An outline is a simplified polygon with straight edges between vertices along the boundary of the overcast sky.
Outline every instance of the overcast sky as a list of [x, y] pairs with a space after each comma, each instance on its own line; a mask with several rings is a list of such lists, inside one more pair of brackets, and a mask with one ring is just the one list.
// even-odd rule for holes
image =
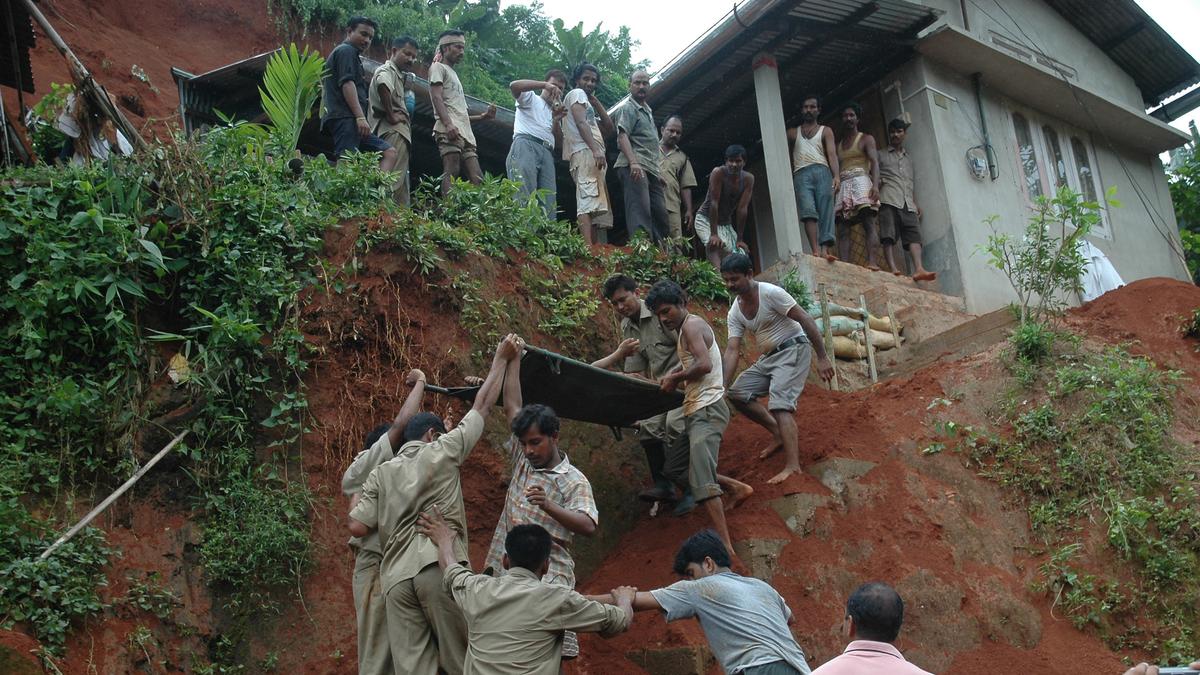
[[[631, 26], [632, 37], [641, 43], [634, 55], [634, 61], [644, 58], [650, 61], [652, 71], [662, 67], [731, 10], [734, 2], [730, 0], [690, 0], [686, 3], [673, 0], [604, 0], [600, 3], [577, 0], [541, 0], [547, 16], [562, 19], [570, 26], [582, 20], [587, 31], [601, 23], [611, 30], [623, 24]], [[1182, 46], [1200, 60], [1200, 0], [1137, 0], [1138, 4]], [[1188, 119], [1195, 118], [1200, 125], [1200, 113], [1193, 111], [1188, 118], [1176, 121], [1175, 126], [1186, 130]], [[502, 0], [502, 5], [529, 3]]]

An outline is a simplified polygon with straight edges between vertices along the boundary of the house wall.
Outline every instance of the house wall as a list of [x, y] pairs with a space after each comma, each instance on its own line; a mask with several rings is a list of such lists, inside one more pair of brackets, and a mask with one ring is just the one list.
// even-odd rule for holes
[[[1163, 170], [1153, 152], [1139, 152], [1066, 126], [1035, 107], [1018, 104], [983, 87], [983, 108], [999, 174], [996, 180], [974, 178], [968, 169], [964, 153], [980, 143], [979, 111], [970, 79], [922, 58], [894, 73], [906, 94], [927, 85], [943, 94], [927, 89], [904, 104], [913, 121], [909, 143], [919, 171], [917, 197], [926, 212], [923, 227], [932, 249], [925, 259], [931, 269], [948, 271], [946, 282], [957, 281], [970, 311], [987, 312], [1013, 301], [1014, 295], [1004, 275], [988, 265], [978, 248], [986, 243], [992, 229], [1019, 237], [1031, 213], [1032, 203], [1026, 193], [1024, 177], [1019, 161], [1012, 113], [1021, 111], [1033, 122], [1044, 122], [1080, 135], [1092, 148], [1101, 191], [1115, 185], [1121, 208], [1108, 208], [1105, 227], [1089, 237], [1110, 259], [1126, 282], [1155, 275], [1187, 279], [1185, 267], [1173, 249], [1179, 247], [1176, 225]], [[934, 260], [931, 256], [940, 234], [945, 243]], [[943, 291], [956, 292], [954, 283], [943, 283]], [[990, 227], [984, 219], [997, 217]], [[940, 176], [940, 180], [927, 180], [925, 176]], [[926, 155], [936, 157], [934, 167]]]
[[[994, 45], [993, 36], [998, 35], [1018, 44], [1031, 42], [1052, 57], [1075, 71], [1073, 82], [1092, 91], [1138, 109], [1144, 109], [1142, 97], [1133, 79], [1064, 17], [1041, 0], [966, 0], [966, 11], [970, 33], [979, 40]], [[958, 0], [914, 0], [920, 4], [942, 10], [940, 21], [926, 31], [935, 30], [937, 26], [948, 24], [966, 30], [962, 18], [962, 3]]]

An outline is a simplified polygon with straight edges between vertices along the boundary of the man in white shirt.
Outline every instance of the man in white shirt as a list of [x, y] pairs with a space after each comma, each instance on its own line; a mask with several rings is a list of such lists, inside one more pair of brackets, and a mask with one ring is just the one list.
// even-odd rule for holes
[[509, 83], [516, 105], [513, 141], [505, 164], [509, 179], [521, 183], [523, 197], [527, 200], [535, 190], [541, 191], [540, 199], [548, 218], [554, 219], [556, 211], [556, 178], [552, 151], [556, 145], [561, 145], [562, 133], [557, 121], [563, 116], [562, 95], [566, 88], [566, 75], [562, 70], [552, 69], [547, 72], [544, 81], [519, 80]]
[[[818, 373], [823, 380], [830, 381], [833, 371], [820, 332], [814, 321], [783, 288], [776, 285], [755, 281], [750, 256], [735, 252], [721, 262], [721, 274], [731, 295], [735, 297], [727, 316], [728, 342], [722, 357], [724, 374], [729, 399], [737, 410], [772, 433], [773, 442], [759, 454], [764, 459], [782, 448], [785, 452], [786, 465], [769, 483], [779, 483], [800, 470], [797, 427], [794, 416], [796, 405], [808, 375], [813, 351], [816, 352]], [[742, 338], [747, 333], [754, 335], [761, 357], [733, 380], [740, 354]], [[755, 400], [769, 394], [768, 407]]]
[[597, 229], [606, 230], [612, 227], [611, 209], [606, 183], [607, 164], [603, 131], [610, 134], [615, 128], [606, 110], [594, 95], [600, 80], [599, 70], [590, 63], [581, 63], [574, 71], [575, 88], [568, 92], [562, 104], [566, 112], [562, 122], [563, 146], [563, 159], [569, 162], [571, 175], [576, 186], [577, 218], [580, 233], [589, 244], [597, 243]]

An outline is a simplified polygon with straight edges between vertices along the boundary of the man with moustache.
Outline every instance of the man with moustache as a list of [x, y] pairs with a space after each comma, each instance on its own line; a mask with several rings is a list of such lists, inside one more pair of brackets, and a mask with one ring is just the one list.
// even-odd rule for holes
[[725, 256], [738, 252], [748, 252], [749, 248], [743, 239], [751, 199], [753, 194], [754, 176], [743, 169], [746, 159], [746, 150], [742, 145], [733, 144], [726, 149], [724, 163], [710, 172], [708, 191], [696, 217], [695, 225], [697, 237], [704, 245], [707, 259], [718, 270]]
[[801, 127], [787, 129], [788, 140], [793, 143], [792, 156], [793, 179], [799, 216], [804, 225], [812, 254], [832, 261], [836, 259], [833, 251], [835, 240], [833, 198], [839, 187], [839, 166], [833, 131], [829, 128], [819, 124], [820, 100], [818, 96], [809, 95], [802, 101]]
[[693, 214], [692, 188], [698, 186], [689, 157], [678, 147], [683, 131], [683, 119], [678, 115], [671, 115], [664, 123], [660, 131], [661, 135], [660, 148], [662, 159], [661, 163], [669, 234], [672, 239], [678, 239], [691, 230]]
[[878, 270], [876, 256], [880, 243], [877, 219], [879, 208], [880, 166], [876, 143], [873, 136], [859, 131], [859, 121], [862, 115], [861, 106], [853, 101], [842, 107], [842, 137], [837, 146], [840, 179], [835, 202], [835, 209], [838, 225], [838, 249], [841, 260], [848, 261], [850, 257], [850, 228], [859, 223], [864, 226], [866, 237], [866, 262], [869, 269]]
[[434, 134], [443, 163], [441, 193], [444, 197], [449, 191], [454, 178], [464, 173], [471, 183], [477, 185], [481, 182], [482, 172], [479, 164], [475, 137], [472, 128], [472, 123], [494, 118], [496, 110], [495, 104], [490, 104], [486, 112], [473, 116], [469, 115], [465, 92], [454, 68], [465, 56], [465, 34], [458, 30], [447, 30], [440, 35], [434, 60], [429, 69], [430, 95], [435, 114]]
[[411, 147], [411, 132], [406, 85], [412, 63], [418, 58], [419, 46], [413, 37], [403, 36], [392, 41], [387, 60], [377, 68], [372, 78], [369, 94], [371, 131], [394, 148], [397, 154], [394, 169], [402, 174], [394, 190], [394, 198], [397, 203], [408, 205], [410, 201], [408, 173]]
[[646, 102], [649, 91], [649, 74], [639, 69], [631, 74], [629, 87], [630, 101], [617, 111], [614, 117], [617, 129], [617, 141], [620, 152], [614, 164], [623, 187], [627, 233], [631, 240], [638, 230], [645, 231], [654, 243], [658, 243], [668, 235], [666, 199], [662, 177], [660, 140], [651, 108]]
[[915, 198], [915, 175], [912, 160], [904, 146], [910, 124], [903, 119], [897, 117], [888, 124], [889, 148], [879, 155], [880, 189], [880, 237], [884, 250], [885, 259], [893, 272], [898, 275], [902, 273], [896, 259], [897, 252], [903, 263], [903, 253], [896, 250], [899, 243], [910, 252], [916, 270], [912, 278], [917, 281], [933, 281], [937, 275], [923, 267], [922, 244], [919, 225], [922, 212]]

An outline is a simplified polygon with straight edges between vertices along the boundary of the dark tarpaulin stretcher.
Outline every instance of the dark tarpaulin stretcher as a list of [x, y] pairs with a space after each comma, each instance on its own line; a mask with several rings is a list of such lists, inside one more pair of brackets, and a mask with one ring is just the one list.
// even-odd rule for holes
[[[521, 387], [524, 404], [539, 403], [551, 406], [560, 417], [618, 428], [631, 427], [633, 423], [681, 406], [684, 398], [680, 392], [663, 393], [656, 384], [599, 368], [546, 350], [527, 345], [521, 363]], [[431, 386], [427, 390], [473, 402], [480, 386], [448, 388]]]

